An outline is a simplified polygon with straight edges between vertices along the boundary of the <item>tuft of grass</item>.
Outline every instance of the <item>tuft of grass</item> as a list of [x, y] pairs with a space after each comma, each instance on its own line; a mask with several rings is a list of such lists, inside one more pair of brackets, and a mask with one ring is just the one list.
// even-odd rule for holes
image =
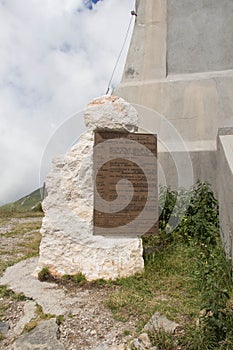
[[61, 325], [65, 318], [65, 316], [64, 315], [60, 315], [56, 317], [56, 323], [59, 325]]
[[176, 338], [170, 333], [168, 333], [161, 329], [158, 330], [158, 331], [152, 334], [150, 334], [150, 338], [152, 343], [152, 345], [154, 345], [160, 350], [164, 349], [169, 350], [176, 350], [180, 349], [178, 346], [179, 344]]
[[37, 321], [36, 320], [32, 320], [29, 322], [24, 326], [23, 333], [27, 332], [28, 333], [34, 329], [37, 325]]
[[37, 314], [39, 319], [44, 320], [48, 320], [52, 318], [56, 318], [57, 317], [53, 314], [48, 314], [43, 312], [43, 308], [41, 306], [37, 304], [36, 307], [36, 314]]
[[18, 293], [18, 294], [7, 288], [7, 286], [0, 286], [0, 298], [11, 298], [18, 301], [25, 301], [29, 299], [22, 293]]
[[123, 335], [126, 336], [127, 336], [131, 335], [131, 331], [126, 329], [126, 330], [123, 331]]
[[51, 275], [50, 271], [48, 267], [44, 267], [38, 274], [38, 278], [40, 282], [41, 280], [41, 282], [50, 280], [51, 276]]
[[111, 285], [111, 281], [106, 280], [102, 278], [98, 279], [97, 279], [90, 282], [92, 286], [93, 285], [96, 286], [100, 286]]
[[68, 274], [63, 276], [62, 278], [67, 279], [65, 280], [70, 280], [74, 282], [80, 286], [84, 285], [87, 281], [87, 280], [84, 274], [80, 272], [76, 273], [78, 274], [72, 275], [68, 275]]
[[[18, 294], [7, 288], [7, 286], [0, 286], [0, 298], [3, 299], [15, 300], [20, 301], [24, 301], [29, 299], [22, 293], [20, 293]], [[0, 305], [0, 321], [4, 315], [4, 313], [7, 307], [5, 305], [4, 307], [2, 303]]]
[[77, 283], [77, 284], [82, 285], [87, 282], [85, 275], [82, 273], [80, 272], [72, 276], [72, 280]]

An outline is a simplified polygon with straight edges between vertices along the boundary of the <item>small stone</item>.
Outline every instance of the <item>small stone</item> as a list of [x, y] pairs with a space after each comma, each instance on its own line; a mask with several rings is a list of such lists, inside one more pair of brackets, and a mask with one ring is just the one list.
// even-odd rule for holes
[[140, 342], [138, 338], [135, 338], [132, 342], [132, 348], [136, 350], [145, 350], [145, 348], [141, 342]]
[[122, 344], [118, 344], [120, 345], [114, 345], [109, 347], [109, 350], [125, 350], [125, 346]]
[[124, 344], [116, 345], [111, 345], [104, 344], [100, 345], [96, 347], [95, 347], [91, 350], [125, 350], [125, 348]]
[[151, 348], [151, 344], [150, 339], [147, 333], [143, 333], [138, 337], [140, 338], [138, 338], [141, 343], [142, 343], [145, 348], [145, 349], [149, 349]]
[[164, 316], [157, 312], [156, 312], [145, 326], [144, 329], [144, 331], [152, 333], [160, 329], [162, 329], [166, 332], [170, 333], [174, 333], [175, 329], [180, 325], [175, 322], [169, 320]]
[[0, 322], [0, 333], [2, 334], [6, 334], [10, 328], [9, 324], [6, 322]]

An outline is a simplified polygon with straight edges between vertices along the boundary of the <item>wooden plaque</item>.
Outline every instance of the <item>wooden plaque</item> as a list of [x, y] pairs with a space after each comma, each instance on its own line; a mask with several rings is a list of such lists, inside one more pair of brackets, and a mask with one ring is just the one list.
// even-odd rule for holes
[[155, 135], [148, 134], [111, 132], [95, 132], [94, 163], [94, 182], [95, 186], [94, 201], [94, 234], [98, 235], [121, 236], [140, 236], [144, 234], [157, 234], [158, 208], [157, 181], [157, 139]]

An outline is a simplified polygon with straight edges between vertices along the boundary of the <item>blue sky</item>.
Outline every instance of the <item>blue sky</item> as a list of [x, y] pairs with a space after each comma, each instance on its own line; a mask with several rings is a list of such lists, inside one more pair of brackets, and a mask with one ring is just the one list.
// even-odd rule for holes
[[83, 1], [85, 5], [88, 9], [93, 9], [93, 4], [95, 4], [99, 1], [101, 0], [83, 0]]
[[[85, 129], [83, 123], [81, 111], [90, 100], [105, 93], [112, 70], [119, 52], [131, 17], [130, 12], [134, 7], [135, 0], [111, 0], [93, 1], [92, 11], [85, 7], [83, 0], [0, 0], [0, 21], [1, 25], [0, 38], [0, 153], [1, 171], [0, 204], [17, 199], [39, 187], [39, 175], [41, 171], [41, 159], [43, 167], [42, 182], [51, 162], [51, 157], [59, 153], [64, 153], [67, 149], [80, 135]], [[113, 82], [115, 86], [120, 80], [127, 51], [126, 48]]]

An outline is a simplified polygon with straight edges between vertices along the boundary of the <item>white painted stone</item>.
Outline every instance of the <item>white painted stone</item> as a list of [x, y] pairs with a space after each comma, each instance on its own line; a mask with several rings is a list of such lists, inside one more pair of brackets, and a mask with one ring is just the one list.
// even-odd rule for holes
[[78, 143], [63, 157], [57, 157], [53, 162], [53, 168], [47, 178], [46, 185], [48, 195], [43, 202], [44, 217], [41, 230], [42, 236], [38, 266], [36, 273], [44, 267], [49, 267], [52, 273], [56, 275], [83, 273], [89, 281], [100, 278], [109, 279], [131, 275], [142, 270], [144, 266], [142, 255], [142, 240], [137, 237], [116, 237], [93, 236], [93, 176], [92, 172], [93, 166], [93, 157], [94, 129], [105, 129], [118, 130], [135, 130], [137, 126], [137, 115], [135, 109], [122, 99], [111, 96], [105, 96], [91, 102], [85, 110], [86, 125], [90, 128], [86, 133], [82, 135]]

